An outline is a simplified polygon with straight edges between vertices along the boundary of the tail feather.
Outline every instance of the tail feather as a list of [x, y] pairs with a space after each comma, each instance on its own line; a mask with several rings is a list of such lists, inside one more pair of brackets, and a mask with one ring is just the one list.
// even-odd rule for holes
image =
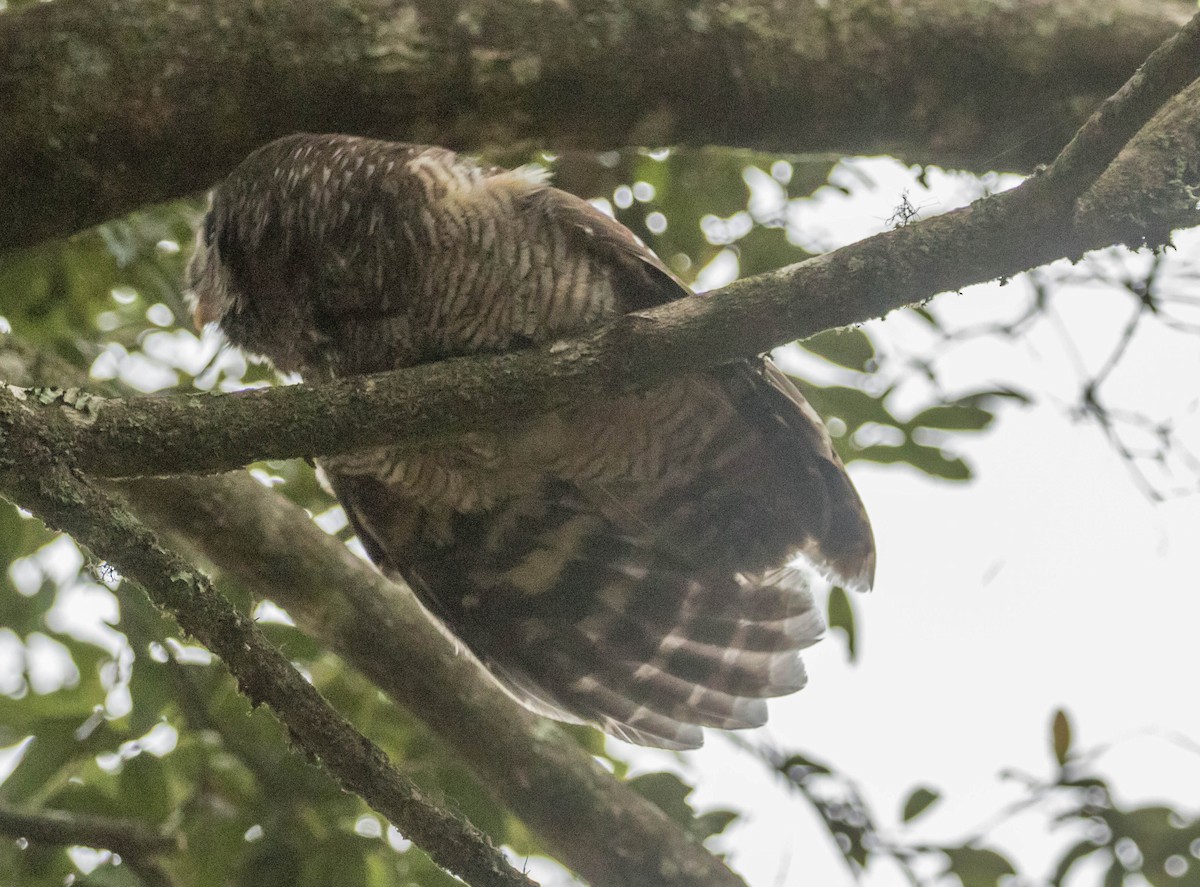
[[[766, 719], [765, 700], [742, 696], [696, 684], [645, 663], [608, 657], [603, 649], [559, 646], [543, 655], [543, 661], [552, 667], [558, 676], [559, 692], [574, 709], [590, 709], [594, 716], [621, 717], [623, 712], [644, 709], [671, 720], [726, 729], [761, 725]], [[539, 677], [543, 683], [547, 678], [543, 672]]]
[[675, 750], [696, 749], [703, 744], [702, 728], [695, 723], [682, 722], [660, 714], [623, 697], [594, 678], [586, 677], [581, 679], [578, 691], [591, 701], [594, 719], [606, 732], [636, 744]]
[[790, 648], [803, 649], [818, 641], [823, 629], [823, 621], [814, 606], [794, 615], [773, 620], [753, 621], [739, 614], [727, 615], [696, 614], [691, 616], [688, 623], [690, 637], [697, 642], [749, 651], [767, 651]]

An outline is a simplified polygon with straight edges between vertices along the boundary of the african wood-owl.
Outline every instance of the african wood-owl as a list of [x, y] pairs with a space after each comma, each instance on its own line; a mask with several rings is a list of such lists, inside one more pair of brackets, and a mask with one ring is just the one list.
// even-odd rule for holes
[[[388, 575], [405, 580], [425, 606], [524, 705], [560, 720], [588, 722], [631, 742], [671, 748], [698, 747], [704, 726], [739, 729], [766, 722], [766, 698], [791, 693], [806, 682], [798, 651], [814, 642], [824, 628], [804, 572], [788, 565], [798, 555], [842, 585], [869, 587], [874, 571], [874, 542], [864, 509], [817, 414], [770, 361], [754, 358], [527, 422], [515, 430], [477, 433], [418, 451], [379, 447], [320, 461], [368, 555]], [[546, 345], [619, 315], [688, 296], [689, 289], [627, 229], [583, 200], [548, 185], [541, 171], [490, 168], [440, 148], [331, 135], [285, 136], [253, 153], [214, 191], [188, 274], [196, 321], [217, 323], [231, 342], [309, 380], [389, 370], [451, 357]]]

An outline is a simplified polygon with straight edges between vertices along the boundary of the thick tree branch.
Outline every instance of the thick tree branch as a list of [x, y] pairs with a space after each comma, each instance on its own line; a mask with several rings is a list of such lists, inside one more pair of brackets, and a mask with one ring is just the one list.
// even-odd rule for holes
[[427, 852], [439, 864], [471, 884], [501, 887], [528, 887], [534, 883], [512, 868], [485, 836], [460, 817], [431, 802], [419, 788], [393, 768], [382, 751], [342, 718], [248, 619], [214, 589], [208, 579], [162, 545], [134, 515], [66, 467], [42, 439], [28, 431], [39, 415], [10, 390], [0, 387], [0, 495], [35, 514], [48, 525], [64, 531], [143, 588], [154, 603], [174, 616], [182, 628], [219, 656], [254, 704], [268, 704], [303, 751], [321, 763], [347, 791], [357, 794]]
[[302, 629], [320, 639], [424, 723], [474, 771], [499, 802], [513, 811], [553, 855], [596, 887], [742, 887], [741, 880], [650, 803], [611, 776], [553, 723], [530, 713], [505, 696], [470, 657], [462, 656], [431, 622], [407, 590], [393, 584], [312, 523], [303, 509], [241, 473], [208, 478], [138, 480], [122, 484], [132, 505], [163, 530], [179, 534], [230, 577], [284, 607]]
[[559, 4], [525, 0], [218, 0], [198, 5], [151, 0], [58, 0], [0, 16], [0, 206], [0, 251], [73, 232], [143, 205], [207, 188], [256, 145], [296, 130], [343, 131], [470, 148], [534, 144], [555, 149], [606, 149], [637, 144], [735, 145], [789, 152], [894, 153], [924, 162], [1021, 170], [1048, 159], [1096, 104], [1195, 9], [1187, 0], [1066, 0], [1054, 3], [1003, 3], [984, 0], [844, 0], [837, 2], [598, 0]]
[[1086, 238], [1123, 241], [1138, 247], [1143, 239], [1126, 240], [1130, 231], [1138, 231], [1147, 243], [1165, 243], [1172, 230], [1200, 225], [1200, 112], [1200, 83], [1199, 79], [1176, 96], [1132, 140], [1077, 205], [1076, 227], [1087, 232]]
[[[390, 582], [313, 524], [303, 509], [241, 473], [212, 478], [139, 481], [121, 485], [134, 511], [216, 565], [223, 574], [286, 608], [302, 628], [334, 650], [435, 732], [479, 777], [500, 803], [511, 809], [556, 857], [597, 887], [742, 887], [740, 880], [652, 804], [604, 771], [588, 754], [550, 722], [530, 714], [503, 694], [472, 659], [459, 655], [407, 591]], [[79, 381], [63, 362], [10, 338], [0, 340], [0, 375], [28, 384], [50, 380]]]
[[1075, 201], [1164, 103], [1200, 75], [1200, 16], [1154, 53], [1132, 79], [1094, 114], [1050, 168], [1011, 191], [985, 198], [966, 208], [872, 237], [809, 261], [738, 282], [713, 295], [681, 300], [654, 310], [631, 315], [573, 342], [495, 357], [454, 360], [386, 374], [221, 395], [79, 401], [77, 392], [39, 391], [42, 401], [66, 400], [65, 408], [46, 412], [43, 429], [83, 470], [103, 476], [146, 476], [209, 472], [239, 467], [259, 459], [326, 455], [514, 424], [534, 414], [569, 408], [623, 390], [651, 386], [683, 372], [701, 370], [831, 328], [862, 322], [938, 293], [1018, 273], [1059, 258], [1076, 258], [1089, 249], [1146, 236], [1136, 219], [1126, 216], [1126, 229], [1075, 228]]
[[1174, 97], [1179, 94], [1200, 75], [1200, 16], [1193, 16], [1186, 25], [1154, 51], [1123, 86], [1093, 113], [1041, 177], [1040, 188], [1060, 195], [1060, 200], [1074, 202], [1093, 184], [1131, 139]]

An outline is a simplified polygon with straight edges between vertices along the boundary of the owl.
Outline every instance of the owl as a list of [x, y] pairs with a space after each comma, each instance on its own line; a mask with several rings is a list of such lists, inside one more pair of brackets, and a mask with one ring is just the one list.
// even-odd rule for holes
[[[768, 359], [748, 359], [489, 432], [466, 434], [419, 449], [376, 446], [319, 462], [368, 555], [386, 575], [406, 582], [427, 609], [513, 697], [532, 710], [563, 721], [589, 723], [632, 743], [676, 749], [700, 746], [703, 727], [746, 728], [766, 722], [766, 699], [799, 690], [807, 680], [798, 652], [818, 639], [824, 626], [809, 587], [814, 571], [850, 588], [869, 588], [874, 572], [874, 542], [864, 508], [814, 409]], [[627, 313], [691, 295], [688, 288], [628, 229], [583, 200], [550, 186], [542, 170], [489, 167], [441, 148], [334, 135], [297, 134], [255, 150], [213, 193], [188, 273], [196, 324], [216, 323], [232, 343], [310, 381], [385, 371], [453, 357], [545, 346]]]

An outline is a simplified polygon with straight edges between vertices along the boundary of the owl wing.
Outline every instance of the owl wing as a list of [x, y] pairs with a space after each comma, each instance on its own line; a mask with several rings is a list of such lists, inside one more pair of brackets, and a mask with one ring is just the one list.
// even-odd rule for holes
[[[870, 524], [819, 419], [796, 389], [767, 361], [745, 361], [543, 419], [519, 431], [416, 456], [380, 452], [349, 471], [330, 465], [330, 480], [369, 555], [385, 572], [404, 578], [428, 608], [523, 705], [560, 719], [590, 722], [634, 743], [672, 748], [700, 746], [703, 725], [736, 729], [766, 722], [766, 698], [796, 691], [806, 682], [798, 651], [816, 640], [824, 628], [803, 574], [785, 566], [798, 553], [847, 584], [869, 585], [874, 558]], [[626, 229], [585, 202], [515, 173], [499, 173], [486, 184], [552, 240], [544, 281], [567, 259], [580, 260], [617, 293], [621, 311], [645, 308], [691, 294], [686, 287]]]
[[[759, 430], [768, 446], [791, 458], [792, 470], [810, 475], [813, 500], [808, 507], [821, 516], [806, 527], [805, 541], [796, 550], [842, 586], [868, 591], [873, 582], [875, 565], [874, 540], [864, 506], [850, 481], [821, 418], [794, 385], [768, 357], [733, 362], [705, 376], [714, 384], [720, 386], [746, 423]], [[556, 189], [544, 187], [531, 190], [527, 200], [530, 209], [553, 219], [560, 228], [574, 233], [577, 247], [595, 256], [597, 264], [613, 270], [623, 313], [646, 309], [693, 295], [692, 290], [624, 226], [580, 198]]]

